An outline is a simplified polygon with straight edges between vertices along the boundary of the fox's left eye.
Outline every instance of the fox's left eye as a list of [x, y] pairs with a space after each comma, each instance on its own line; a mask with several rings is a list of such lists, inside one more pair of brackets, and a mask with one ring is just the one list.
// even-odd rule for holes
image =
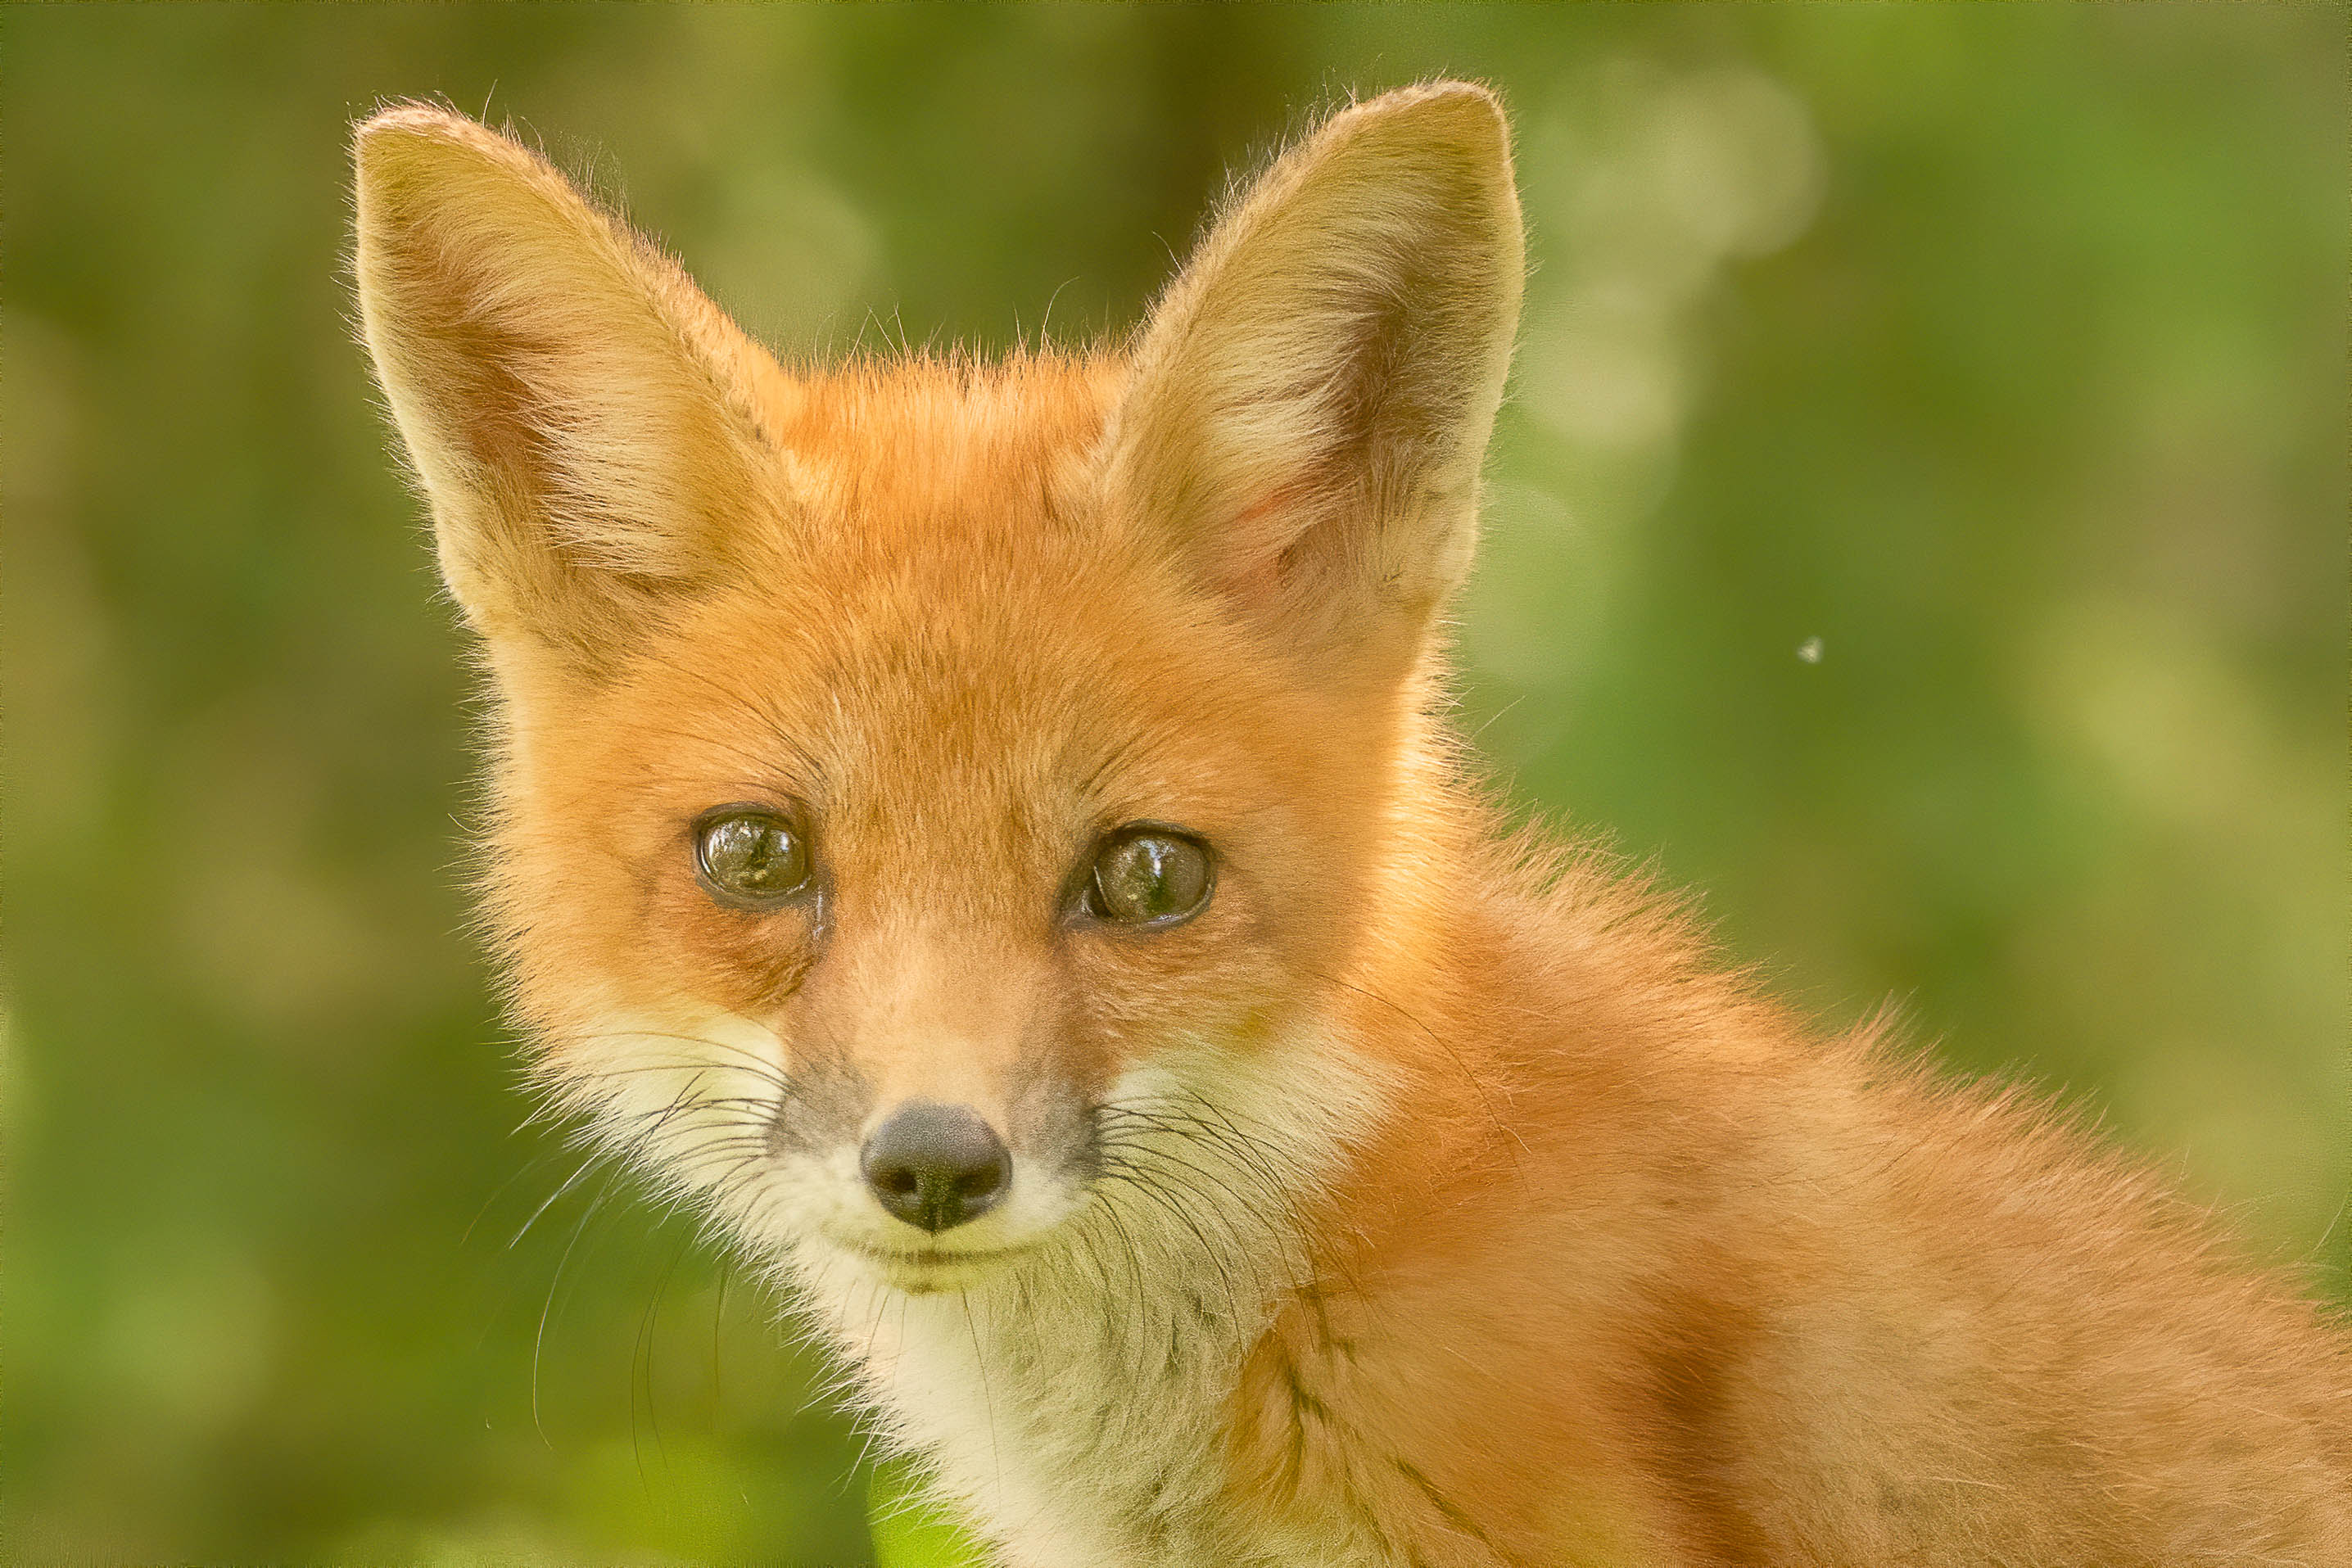
[[1095, 849], [1081, 900], [1083, 909], [1096, 919], [1133, 926], [1151, 927], [1176, 925], [1207, 904], [1214, 878], [1213, 860], [1208, 848], [1192, 835], [1153, 824], [1137, 823], [1112, 833]]
[[806, 840], [790, 819], [766, 808], [728, 805], [704, 813], [694, 825], [697, 879], [720, 902], [741, 907], [772, 907], [807, 891], [813, 877]]

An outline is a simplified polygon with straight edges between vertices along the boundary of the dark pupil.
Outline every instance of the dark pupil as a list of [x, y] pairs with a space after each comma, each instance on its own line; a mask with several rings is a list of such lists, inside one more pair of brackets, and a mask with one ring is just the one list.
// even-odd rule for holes
[[1198, 849], [1181, 840], [1154, 836], [1140, 836], [1118, 841], [1104, 852], [1097, 862], [1097, 878], [1104, 912], [1114, 919], [1139, 922], [1160, 919], [1186, 912], [1198, 904], [1205, 885], [1205, 865]]
[[704, 856], [711, 878], [731, 891], [752, 895], [782, 894], [795, 890], [805, 878], [804, 857], [799, 841], [785, 824], [773, 819], [744, 816], [726, 819], [711, 826], [705, 837]]

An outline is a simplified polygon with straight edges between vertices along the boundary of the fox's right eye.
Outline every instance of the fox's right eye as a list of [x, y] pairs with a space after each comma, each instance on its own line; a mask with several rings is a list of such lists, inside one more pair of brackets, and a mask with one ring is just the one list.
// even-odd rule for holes
[[739, 907], [764, 908], [775, 906], [805, 893], [812, 883], [812, 867], [805, 840], [791, 820], [767, 808], [727, 805], [702, 814], [694, 828], [697, 880], [719, 902]]

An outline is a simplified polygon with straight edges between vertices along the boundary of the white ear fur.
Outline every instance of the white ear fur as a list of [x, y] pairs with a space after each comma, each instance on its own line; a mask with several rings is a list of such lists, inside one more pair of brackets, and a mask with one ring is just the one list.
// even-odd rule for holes
[[1446, 81], [1393, 92], [1339, 112], [1278, 160], [1218, 225], [1161, 300], [1145, 330], [1110, 440], [1111, 492], [1148, 522], [1173, 529], [1198, 572], [1286, 640], [1321, 643], [1383, 630], [1417, 651], [1435, 610], [1466, 573], [1475, 545], [1477, 476], [1507, 372], [1523, 282], [1523, 239], [1506, 125], [1496, 99], [1478, 86]]
[[358, 128], [356, 275], [363, 332], [384, 392], [435, 516], [442, 574], [471, 621], [495, 643], [522, 634], [593, 663], [624, 644], [668, 595], [688, 589], [719, 567], [755, 510], [774, 503], [779, 463], [759, 426], [762, 404], [790, 392], [784, 374], [698, 291], [673, 263], [585, 198], [541, 157], [457, 114], [413, 105], [377, 114]]

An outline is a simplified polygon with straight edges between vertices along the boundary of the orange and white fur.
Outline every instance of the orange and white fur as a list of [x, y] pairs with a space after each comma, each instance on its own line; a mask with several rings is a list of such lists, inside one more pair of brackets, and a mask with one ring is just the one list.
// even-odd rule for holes
[[[488, 901], [541, 1082], [794, 1291], [851, 1373], [854, 1396], [1011, 1564], [2352, 1564], [2352, 1364], [2344, 1333], [2287, 1281], [2243, 1268], [2195, 1208], [2029, 1100], [1943, 1082], [1860, 1032], [1826, 1040], [1719, 966], [1675, 905], [1589, 852], [1506, 831], [1445, 723], [1444, 608], [1472, 561], [1482, 455], [1505, 383], [1525, 265], [1505, 120], [1486, 90], [1438, 82], [1354, 104], [1297, 142], [1233, 204], [1130, 343], [1087, 352], [877, 358], [786, 369], [732, 325], [671, 262], [531, 152], [455, 113], [400, 106], [359, 128], [357, 280], [366, 338], [497, 701]], [[902, 1115], [926, 1117], [908, 1176], [877, 1175], [876, 1145]], [[954, 1176], [937, 1208], [892, 1207], [943, 1169]]]

